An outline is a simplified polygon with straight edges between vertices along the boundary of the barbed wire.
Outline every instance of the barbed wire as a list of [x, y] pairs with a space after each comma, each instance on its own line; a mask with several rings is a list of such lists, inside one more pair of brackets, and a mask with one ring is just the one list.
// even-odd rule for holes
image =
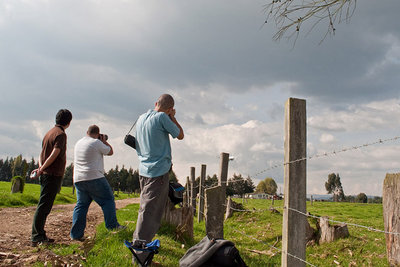
[[305, 157], [287, 162], [280, 163], [272, 166], [256, 173], [253, 175], [249, 175], [250, 177], [254, 177], [259, 175], [265, 172], [276, 168], [295, 163], [300, 162], [306, 160], [311, 160], [316, 158], [332, 156], [341, 153], [350, 151], [355, 150], [366, 147], [384, 143], [391, 141], [395, 141], [399, 139], [400, 139], [400, 136], [395, 136], [395, 137], [384, 139], [380, 139], [374, 142], [348, 147], [342, 149], [336, 150], [334, 150], [330, 152], [326, 152], [313, 155], [314, 156]]
[[[364, 228], [370, 231], [378, 232], [387, 234], [396, 235], [400, 235], [400, 233], [396, 232], [384, 231], [385, 230], [376, 229], [372, 227], [362, 225], [358, 224], [351, 223], [339, 221], [327, 218], [328, 221], [336, 223], [345, 224], [350, 225], [356, 227]], [[305, 213], [295, 209], [287, 207], [283, 207], [285, 208], [293, 211], [303, 215], [307, 217], [313, 217], [311, 218], [321, 219], [322, 217]]]
[[[235, 211], [242, 212], [262, 212], [269, 211], [272, 209], [288, 209], [303, 215], [307, 217], [311, 217], [313, 218], [320, 219], [324, 217], [305, 213], [295, 209], [286, 207], [284, 206], [272, 206], [268, 209], [260, 209], [246, 210], [238, 209], [231, 207], [229, 208]], [[346, 222], [331, 219], [330, 220], [328, 216], [327, 219], [328, 221], [336, 223], [345, 224], [352, 226], [366, 229], [370, 231], [377, 232], [394, 235], [400, 235], [400, 233], [396, 232], [392, 232], [373, 228], [373, 227], [352, 223]], [[226, 207], [228, 206], [226, 205], [222, 205]]]
[[252, 236], [248, 235], [245, 233], [241, 231], [234, 229], [232, 230], [234, 231], [250, 238], [254, 240], [258, 241], [258, 242], [270, 247], [271, 248], [276, 250], [280, 252], [281, 253], [287, 254], [287, 255], [296, 259], [308, 265], [315, 267], [317, 267], [317, 266], [302, 259], [285, 251], [267, 243]]
[[[334, 150], [330, 152], [326, 152], [317, 154], [310, 156], [301, 158], [287, 162], [281, 162], [258, 172], [252, 175], [246, 174], [250, 178], [254, 178], [259, 175], [268, 171], [274, 169], [299, 162], [307, 160], [311, 160], [316, 158], [327, 157], [339, 154], [340, 153], [346, 152], [359, 149], [362, 148], [375, 145], [397, 140], [400, 139], [400, 136], [395, 136], [395, 137], [384, 139], [378, 139], [377, 141], [360, 145], [357, 145], [340, 149], [338, 150]], [[247, 178], [242, 177], [241, 179], [224, 181], [220, 182], [223, 184], [235, 183], [237, 182], [246, 181]], [[208, 186], [210, 187], [215, 186], [219, 184], [219, 183]]]
[[[268, 209], [259, 209], [247, 210], [237, 209], [232, 207], [228, 207], [232, 210], [242, 212], [260, 212], [271, 211], [271, 209], [284, 209], [283, 205], [282, 207], [270, 206], [270, 208]], [[222, 205], [226, 207], [228, 206], [226, 205]]]

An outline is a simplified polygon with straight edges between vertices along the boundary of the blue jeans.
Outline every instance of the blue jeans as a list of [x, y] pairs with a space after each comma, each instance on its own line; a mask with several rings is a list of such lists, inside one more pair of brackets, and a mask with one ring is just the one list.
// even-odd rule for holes
[[102, 177], [97, 179], [87, 181], [83, 181], [75, 183], [75, 186], [77, 194], [77, 203], [73, 211], [72, 226], [70, 233], [71, 238], [78, 239], [83, 237], [86, 224], [86, 218], [89, 207], [93, 199], [101, 207], [104, 215], [105, 225], [107, 229], [113, 229], [119, 226], [116, 215], [116, 211], [114, 197], [112, 190], [106, 178]]

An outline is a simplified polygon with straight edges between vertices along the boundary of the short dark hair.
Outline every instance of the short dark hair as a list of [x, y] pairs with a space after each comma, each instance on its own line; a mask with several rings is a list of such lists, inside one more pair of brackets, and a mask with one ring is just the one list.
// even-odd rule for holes
[[165, 110], [170, 108], [174, 106], [174, 100], [172, 96], [168, 94], [162, 94], [157, 101], [159, 107]]
[[87, 132], [89, 135], [94, 134], [99, 134], [100, 132], [99, 127], [96, 125], [92, 125], [90, 126], [89, 127]]
[[56, 124], [63, 126], [66, 126], [71, 122], [72, 118], [72, 113], [67, 109], [61, 109], [57, 112], [56, 117]]

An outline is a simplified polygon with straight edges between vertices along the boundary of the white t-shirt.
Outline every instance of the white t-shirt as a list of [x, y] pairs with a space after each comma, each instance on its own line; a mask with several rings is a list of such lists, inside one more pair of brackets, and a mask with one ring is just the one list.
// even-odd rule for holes
[[85, 136], [76, 143], [74, 150], [74, 172], [73, 177], [74, 183], [84, 181], [92, 180], [104, 177], [104, 168], [103, 155], [106, 155], [110, 152], [111, 148], [98, 139], [93, 138], [88, 136]]

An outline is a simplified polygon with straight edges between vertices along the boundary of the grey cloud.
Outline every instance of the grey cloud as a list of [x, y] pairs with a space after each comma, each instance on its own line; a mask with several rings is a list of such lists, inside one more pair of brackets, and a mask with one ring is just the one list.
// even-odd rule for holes
[[[78, 93], [91, 108], [99, 108], [93, 103], [99, 103], [116, 115], [131, 107], [130, 96], [142, 96], [150, 101], [154, 94], [158, 95], [160, 88], [184, 88], [191, 84], [207, 88], [208, 84], [217, 82], [224, 85], [227, 90], [238, 93], [248, 90], [253, 86], [262, 86], [266, 88], [273, 83], [285, 81], [295, 82], [300, 85], [290, 89], [290, 93], [304, 97], [319, 99], [325, 102], [362, 102], [371, 98], [384, 99], [397, 96], [398, 66], [394, 65], [389, 66], [373, 79], [362, 79], [369, 67], [382, 59], [391, 45], [382, 42], [381, 37], [390, 33], [398, 37], [398, 28], [393, 26], [397, 21], [393, 19], [389, 27], [382, 23], [387, 16], [395, 15], [393, 11], [381, 14], [378, 10], [396, 10], [397, 1], [387, 1], [378, 4], [360, 3], [350, 23], [340, 25], [336, 36], [329, 38], [319, 47], [315, 41], [322, 36], [323, 27], [305, 39], [299, 39], [293, 50], [290, 43], [272, 41], [273, 28], [268, 25], [260, 29], [264, 16], [261, 1], [251, 4], [238, 1], [217, 3], [210, 1], [199, 3], [177, 3], [165, 13], [152, 11], [153, 18], [138, 22], [132, 19], [123, 9], [135, 11], [137, 3], [128, 4], [120, 2], [115, 3], [115, 17], [109, 14], [105, 15], [105, 6], [84, 2], [79, 11], [66, 2], [49, 4], [49, 12], [33, 6], [31, 11], [33, 15], [19, 14], [20, 19], [0, 28], [2, 48], [7, 49], [7, 53], [0, 53], [3, 62], [0, 67], [7, 74], [0, 79], [2, 86], [14, 91], [23, 91], [14, 101], [31, 91], [44, 95], [52, 91], [60, 92], [73, 107]], [[86, 81], [81, 77], [71, 76], [68, 67], [78, 63], [104, 66], [113, 69], [123, 77], [138, 76], [138, 84], [127, 84], [120, 81]], [[119, 101], [118, 108], [108, 105], [108, 101]], [[133, 102], [141, 110], [145, 107], [140, 102]], [[373, 17], [377, 18], [378, 24], [370, 23]], [[152, 81], [151, 86], [145, 81]]]

